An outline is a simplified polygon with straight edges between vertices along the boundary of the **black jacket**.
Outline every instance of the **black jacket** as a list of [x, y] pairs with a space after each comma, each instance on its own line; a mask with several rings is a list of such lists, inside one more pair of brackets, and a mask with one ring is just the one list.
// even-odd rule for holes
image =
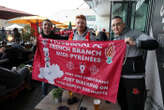
[[50, 35], [45, 35], [42, 31], [41, 34], [43, 38], [48, 38], [56, 40], [67, 40], [68, 38], [61, 36], [57, 34], [55, 34], [52, 32], [51, 31]]

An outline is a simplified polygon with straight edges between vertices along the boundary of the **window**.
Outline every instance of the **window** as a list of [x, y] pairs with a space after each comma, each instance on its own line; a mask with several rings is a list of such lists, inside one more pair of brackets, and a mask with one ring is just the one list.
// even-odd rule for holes
[[90, 15], [86, 16], [87, 21], [96, 21], [96, 16], [94, 15]]
[[145, 31], [145, 27], [146, 23], [148, 10], [147, 11], [148, 7], [148, 3], [146, 2], [143, 3], [140, 8], [136, 11], [136, 2], [134, 1], [128, 1], [123, 2], [114, 2], [112, 6], [112, 17], [115, 16], [120, 16], [124, 19], [123, 20], [126, 24], [126, 25], [132, 29], [135, 29], [141, 31]]
[[[148, 10], [147, 12], [148, 6], [148, 4], [144, 3], [143, 3], [140, 8], [136, 11], [135, 9], [135, 5], [134, 3], [133, 8], [132, 21], [134, 22], [131, 22], [131, 28], [133, 28], [137, 30], [144, 31], [145, 31], [145, 27], [147, 18], [147, 14]], [[134, 20], [135, 18], [135, 22]]]

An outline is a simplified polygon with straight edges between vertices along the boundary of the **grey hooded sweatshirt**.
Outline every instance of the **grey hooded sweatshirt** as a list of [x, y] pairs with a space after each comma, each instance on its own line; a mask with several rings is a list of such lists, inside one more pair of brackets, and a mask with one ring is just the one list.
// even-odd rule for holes
[[131, 46], [127, 44], [126, 54], [125, 57], [125, 61], [122, 70], [122, 77], [129, 78], [140, 78], [144, 77], [145, 69], [145, 61], [143, 55], [144, 57], [145, 50], [153, 50], [157, 48], [158, 46], [158, 42], [149, 36], [141, 32], [134, 30], [132, 30], [126, 27], [123, 31], [119, 36], [114, 35], [114, 40], [122, 40], [127, 37], [129, 37], [133, 39], [136, 43], [136, 45], [135, 46]]

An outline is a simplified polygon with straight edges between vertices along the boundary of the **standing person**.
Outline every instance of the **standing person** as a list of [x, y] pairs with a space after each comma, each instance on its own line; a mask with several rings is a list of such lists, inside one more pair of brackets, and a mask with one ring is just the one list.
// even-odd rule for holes
[[21, 39], [21, 35], [18, 30], [18, 28], [14, 28], [13, 31], [13, 35], [16, 43], [20, 43]]
[[[94, 35], [90, 32], [87, 26], [86, 17], [83, 15], [78, 15], [77, 17], [76, 15], [75, 21], [76, 29], [69, 35], [69, 39], [67, 40], [84, 40], [88, 41], [92, 40], [96, 40]], [[75, 102], [71, 99], [70, 100], [71, 104], [75, 103], [77, 100], [75, 96], [74, 98]], [[71, 92], [70, 92], [71, 94], [73, 93]]]
[[144, 105], [146, 96], [145, 83], [145, 62], [143, 58], [144, 54], [143, 50], [152, 50], [157, 48], [159, 46], [158, 45], [157, 41], [153, 39], [144, 33], [129, 29], [125, 24], [120, 16], [115, 16], [112, 20], [112, 29], [114, 33], [114, 40], [124, 40], [127, 45], [126, 53], [125, 57], [125, 61], [123, 65], [121, 78], [119, 88], [118, 97], [118, 101], [121, 107], [121, 110], [144, 110]]
[[101, 41], [107, 41], [107, 37], [105, 29], [104, 29], [98, 33], [97, 38]]
[[[48, 19], [47, 19], [43, 21], [42, 24], [42, 30], [40, 36], [44, 38], [49, 38], [57, 40], [61, 39], [65, 39], [60, 36], [56, 34], [55, 35], [53, 31], [52, 28], [53, 30], [52, 26], [52, 22]], [[47, 95], [48, 91], [48, 84], [43, 82], [42, 83], [42, 92], [43, 96]]]
[[42, 24], [41, 36], [44, 38], [49, 38], [57, 40], [65, 39], [63, 38], [59, 35], [54, 33], [53, 31], [55, 31], [52, 27], [52, 23], [49, 19], [45, 19], [42, 23]]
[[3, 26], [1, 31], [2, 41], [6, 40], [6, 32]]
[[83, 15], [80, 15], [76, 16], [75, 22], [76, 28], [71, 34], [70, 33], [69, 40], [87, 40], [87, 41], [91, 40], [95, 40], [95, 36], [90, 32], [87, 26], [86, 17]]

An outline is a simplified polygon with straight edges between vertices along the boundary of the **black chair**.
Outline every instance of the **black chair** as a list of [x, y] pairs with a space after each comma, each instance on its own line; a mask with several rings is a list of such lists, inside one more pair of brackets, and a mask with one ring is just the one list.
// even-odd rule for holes
[[8, 99], [10, 97], [15, 97], [19, 92], [25, 88], [30, 87], [30, 83], [31, 77], [29, 69], [26, 67], [24, 67], [20, 69], [17, 71], [13, 71], [6, 68], [0, 67], [0, 101], [5, 100], [3, 99]]
[[19, 48], [11, 47], [9, 49], [8, 47], [4, 53], [3, 57], [0, 58], [0, 67], [2, 67], [10, 69], [14, 66], [16, 66], [16, 67], [24, 63], [29, 63], [27, 62], [31, 63], [30, 61], [32, 60], [33, 56], [33, 55], [32, 51], [27, 50], [23, 48]]

